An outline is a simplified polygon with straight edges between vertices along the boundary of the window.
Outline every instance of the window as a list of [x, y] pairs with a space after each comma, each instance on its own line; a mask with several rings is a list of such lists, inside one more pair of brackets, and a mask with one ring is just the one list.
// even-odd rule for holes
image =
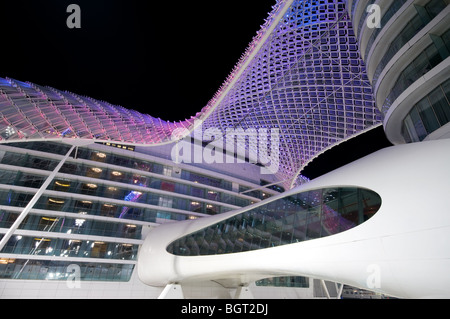
[[69, 180], [55, 180], [54, 185], [54, 190], [59, 191], [66, 192], [70, 189], [71, 183]]
[[112, 204], [103, 204], [101, 207], [101, 216], [114, 217], [116, 213], [117, 209], [117, 206]]
[[[437, 117], [438, 123], [436, 123], [435, 129], [439, 128], [439, 127], [444, 125], [450, 121], [450, 106], [448, 98], [443, 90], [445, 86], [443, 86], [434, 90], [429, 96], [429, 101]], [[449, 85], [450, 81], [447, 81], [447, 90]]]
[[85, 200], [77, 200], [75, 203], [74, 208], [74, 212], [77, 213], [82, 213], [89, 212], [92, 208], [93, 204], [91, 201]]
[[61, 210], [65, 202], [65, 200], [64, 199], [54, 198], [48, 198], [47, 204], [47, 208], [45, 208], [49, 210], [53, 210], [60, 211]]
[[168, 166], [163, 166], [163, 175], [168, 176], [172, 176], [172, 167]]
[[303, 288], [309, 288], [309, 279], [310, 278], [297, 276], [298, 277], [276, 277], [259, 280], [255, 282], [256, 286], [282, 287]]
[[124, 173], [119, 171], [114, 170], [109, 172], [110, 177], [109, 175], [109, 180], [114, 181], [121, 182], [125, 175]]
[[92, 247], [91, 252], [91, 254], [90, 254], [92, 258], [101, 258], [105, 257], [107, 249], [107, 244], [104, 242], [95, 242], [90, 246]]
[[[25, 187], [38, 188], [44, 183], [45, 179], [45, 177], [26, 174], [21, 173], [20, 176], [20, 180], [19, 178], [18, 184]], [[5, 176], [6, 172], [7, 171], [3, 171], [2, 182], [6, 184], [10, 184], [14, 183], [14, 179], [12, 179], [16, 176], [16, 172], [9, 172], [9, 180], [8, 182], [8, 177]]]
[[449, 56], [450, 53], [449, 49], [450, 45], [447, 41], [447, 35], [450, 31], [449, 31], [441, 37], [434, 36], [433, 44], [429, 46], [417, 57], [401, 72], [389, 94], [386, 98], [382, 110], [383, 114], [387, 112], [394, 101], [411, 85], [422, 76], [427, 73]]
[[93, 183], [85, 183], [81, 185], [81, 192], [82, 194], [95, 195], [98, 188], [98, 185]]
[[100, 178], [103, 170], [101, 168], [95, 167], [89, 167], [91, 168], [87, 168], [86, 172], [86, 176], [89, 177], [96, 178]]
[[38, 230], [43, 231], [50, 231], [58, 221], [58, 219], [56, 218], [45, 217], [41, 217], [40, 220], [38, 228]]
[[[371, 190], [347, 187], [337, 187], [324, 189], [308, 191], [269, 202], [262, 206], [255, 208], [183, 237], [167, 246], [167, 251], [173, 254], [187, 256], [221, 254], [240, 252], [261, 249], [329, 236], [348, 230], [370, 219], [379, 209], [381, 205], [381, 197]], [[191, 201], [191, 207], [195, 203]]]
[[169, 197], [165, 196], [161, 196], [159, 197], [158, 206], [165, 207], [172, 207], [173, 201], [173, 199]]
[[101, 162], [105, 162], [106, 160], [107, 154], [106, 154], [102, 152], [93, 152], [90, 159], [94, 161]]

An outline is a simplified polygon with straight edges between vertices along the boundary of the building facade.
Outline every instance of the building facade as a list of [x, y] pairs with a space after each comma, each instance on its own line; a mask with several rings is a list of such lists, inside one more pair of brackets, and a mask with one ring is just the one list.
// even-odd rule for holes
[[[367, 66], [367, 74], [373, 86], [376, 103], [382, 114], [386, 135], [394, 144], [408, 143], [449, 137], [449, 101], [450, 91], [449, 72], [450, 32], [449, 28], [450, 16], [449, 0], [419, 1], [366, 1], [348, 0], [348, 7], [355, 29], [362, 56]], [[375, 13], [379, 13], [380, 26], [373, 26], [367, 22]], [[372, 11], [367, 8], [372, 5]]]
[[[0, 291], [3, 297], [155, 297], [172, 295], [182, 289], [184, 297], [287, 297], [330, 297], [331, 290], [340, 297], [344, 284], [400, 297], [448, 296], [447, 261], [448, 226], [442, 192], [449, 190], [447, 165], [449, 124], [449, 0], [355, 1], [278, 0], [268, 18], [220, 90], [200, 112], [188, 120], [171, 123], [125, 108], [71, 93], [11, 79], [0, 79], [0, 175]], [[326, 150], [381, 125], [393, 144], [417, 142], [383, 151], [310, 182], [300, 175], [304, 167]], [[421, 164], [432, 168], [430, 175], [409, 181], [408, 176]], [[427, 276], [411, 281], [419, 269], [427, 269]], [[248, 139], [236, 139], [229, 131], [246, 133]], [[261, 157], [261, 150], [271, 150], [271, 160]], [[217, 154], [221, 154], [231, 161], [219, 162]], [[229, 141], [237, 155], [224, 147]], [[258, 133], [272, 131], [271, 137]]]
[[[448, 298], [450, 294], [449, 259], [448, 244], [450, 240], [450, 218], [447, 213], [446, 194], [450, 188], [450, 171], [448, 165], [450, 139], [439, 140], [388, 147], [319, 177], [288, 191], [247, 207], [212, 217], [160, 226], [148, 235], [141, 249], [138, 269], [141, 280], [151, 285], [168, 287], [177, 291], [190, 281], [212, 281], [221, 283], [224, 287], [245, 287], [252, 290], [251, 283], [268, 277], [301, 276], [338, 283], [338, 291], [346, 285], [398, 298]], [[419, 166], [427, 166], [427, 173], [419, 176], [410, 174]], [[158, 264], [151, 263], [155, 259], [159, 260]]]
[[[95, 282], [125, 283], [130, 282], [136, 263], [139, 248], [148, 231], [161, 224], [219, 214], [257, 202], [278, 192], [270, 189], [260, 190], [260, 180], [253, 179], [258, 176], [253, 172], [245, 179], [198, 167], [188, 167], [177, 165], [155, 153], [151, 155], [148, 150], [141, 150], [119, 145], [95, 144], [76, 148], [3, 248], [1, 254], [1, 274], [2, 284], [15, 286], [12, 282], [57, 282], [66, 283], [78, 280], [86, 283]], [[1, 148], [1, 231], [3, 236], [40, 188], [63, 156], [70, 149], [70, 145], [57, 142], [2, 143]], [[3, 290], [3, 296], [16, 293], [11, 287]], [[239, 174], [239, 169], [235, 167], [235, 173]], [[257, 190], [240, 194], [251, 189]]]

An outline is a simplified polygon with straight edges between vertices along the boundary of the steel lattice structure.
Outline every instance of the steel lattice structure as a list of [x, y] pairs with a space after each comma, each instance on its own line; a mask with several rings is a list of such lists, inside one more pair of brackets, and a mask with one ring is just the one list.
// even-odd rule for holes
[[201, 111], [189, 119], [173, 123], [105, 102], [39, 85], [8, 79], [0, 79], [0, 134], [2, 142], [67, 138], [118, 142], [137, 145], [159, 145], [173, 142], [172, 132], [182, 127], [192, 133], [197, 122], [201, 122], [203, 131], [214, 126], [223, 132], [228, 128], [277, 128], [280, 132], [280, 165], [277, 176], [287, 189], [301, 182], [300, 173], [305, 166], [321, 153], [340, 143], [379, 125], [381, 117], [374, 103], [371, 86], [366, 76], [344, 0], [291, 0], [276, 2], [268, 18], [236, 66], [217, 93]]

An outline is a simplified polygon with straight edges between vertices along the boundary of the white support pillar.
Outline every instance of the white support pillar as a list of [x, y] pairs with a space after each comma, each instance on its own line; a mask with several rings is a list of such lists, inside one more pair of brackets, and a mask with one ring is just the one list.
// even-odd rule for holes
[[243, 285], [238, 287], [235, 294], [234, 299], [254, 299], [254, 297], [248, 286], [245, 286]]
[[345, 284], [341, 284], [339, 288], [338, 290], [337, 288], [337, 299], [341, 299], [344, 285]]
[[324, 280], [320, 280], [320, 281], [325, 292], [327, 297], [327, 299], [331, 299], [328, 289]]
[[43, 184], [24, 209], [20, 214], [13, 224], [3, 237], [0, 242], [0, 251], [2, 250], [11, 237], [15, 231], [20, 225], [25, 218], [46, 189], [52, 181], [60, 169], [76, 146], [73, 145], [62, 160], [59, 163], [48, 177]]
[[184, 296], [181, 285], [179, 284], [173, 283], [175, 284], [170, 284], [166, 285], [166, 286], [158, 298], [159, 299], [184, 299]]

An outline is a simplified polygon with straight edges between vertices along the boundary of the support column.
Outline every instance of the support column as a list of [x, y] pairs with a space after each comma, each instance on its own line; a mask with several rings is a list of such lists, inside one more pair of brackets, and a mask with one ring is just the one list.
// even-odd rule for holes
[[[338, 288], [337, 290], [338, 294], [337, 292], [337, 299], [341, 299], [344, 285], [343, 282], [340, 286], [339, 290]], [[338, 284], [335, 285], [338, 286]]]
[[20, 225], [25, 218], [46, 189], [52, 181], [60, 169], [76, 146], [73, 145], [63, 159], [59, 163], [43, 184], [24, 209], [20, 214], [13, 224], [3, 237], [0, 242], [0, 251], [2, 250], [11, 237], [15, 231]]
[[324, 280], [320, 280], [320, 281], [325, 292], [327, 297], [327, 299], [331, 299], [328, 289]]
[[175, 284], [169, 284], [165, 287], [163, 291], [158, 298], [159, 299], [184, 299], [184, 296], [181, 285], [179, 284], [173, 283]]
[[235, 294], [234, 299], [254, 299], [254, 297], [248, 286], [245, 286], [243, 285], [238, 287]]

